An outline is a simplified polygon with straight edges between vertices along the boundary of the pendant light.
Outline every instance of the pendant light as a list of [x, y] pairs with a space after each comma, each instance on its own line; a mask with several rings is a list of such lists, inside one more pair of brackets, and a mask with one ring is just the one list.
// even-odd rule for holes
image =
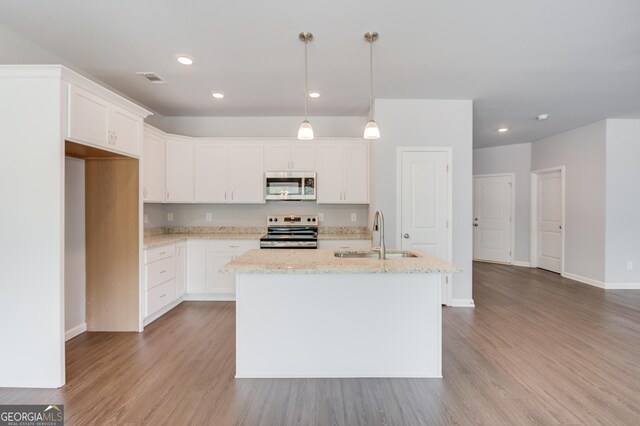
[[305, 104], [304, 102], [305, 110], [305, 117], [298, 130], [298, 139], [303, 140], [314, 140], [314, 134], [313, 129], [311, 125], [308, 120], [308, 58], [307, 60], [308, 43], [313, 40], [313, 35], [308, 32], [302, 32], [298, 35], [300, 40], [305, 43], [305, 90], [304, 94]]
[[370, 45], [370, 102], [369, 119], [365, 127], [364, 132], [364, 139], [372, 140], [380, 138], [380, 132], [377, 124], [374, 119], [373, 92], [373, 42], [378, 39], [378, 32], [368, 32], [363, 35], [365, 39]]

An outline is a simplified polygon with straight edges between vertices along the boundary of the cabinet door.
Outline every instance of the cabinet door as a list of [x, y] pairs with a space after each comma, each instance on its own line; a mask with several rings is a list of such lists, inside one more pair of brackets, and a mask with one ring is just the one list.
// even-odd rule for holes
[[287, 143], [270, 143], [265, 146], [265, 171], [277, 172], [280, 171], [286, 171], [291, 169], [291, 145]]
[[230, 177], [231, 203], [264, 203], [264, 168], [263, 145], [235, 144], [230, 144], [229, 179]]
[[108, 124], [108, 117], [109, 103], [95, 95], [89, 92], [74, 86], [70, 86], [69, 138], [75, 140], [105, 147], [112, 148], [110, 142]]
[[153, 133], [145, 132], [144, 139], [142, 160], [143, 162], [143, 198], [145, 202], [163, 202], [166, 196], [165, 191], [165, 142], [163, 138]]
[[166, 201], [173, 203], [186, 203], [193, 202], [194, 196], [194, 150], [193, 143], [187, 141], [167, 139], [166, 144]]
[[291, 149], [291, 160], [292, 170], [297, 171], [316, 171], [316, 145], [312, 143], [293, 143]]
[[140, 139], [142, 124], [142, 119], [127, 111], [119, 107], [111, 106], [109, 110], [109, 128], [111, 132], [112, 142], [113, 147], [123, 152], [133, 155], [139, 155], [140, 151]]
[[186, 293], [187, 273], [187, 245], [184, 241], [176, 244], [176, 298], [182, 297]]
[[228, 189], [228, 146], [220, 144], [195, 144], [195, 202], [220, 203], [225, 203], [231, 198]]
[[232, 260], [234, 255], [230, 253], [211, 251], [207, 251], [206, 260], [206, 293], [225, 294], [235, 294], [235, 273], [221, 273], [220, 269]]
[[332, 204], [337, 204], [344, 203], [343, 198], [342, 178], [343, 172], [343, 165], [342, 146], [338, 144], [323, 144], [316, 147], [317, 157], [317, 203]]
[[190, 240], [187, 245], [188, 254], [187, 263], [187, 293], [204, 293], [206, 288], [206, 242], [203, 240], [193, 241], [195, 240]]
[[369, 201], [369, 155], [368, 144], [364, 143], [350, 144], [343, 146], [343, 202], [350, 204], [367, 204]]
[[345, 250], [363, 250], [372, 248], [369, 239], [363, 240], [318, 240], [318, 248], [322, 249]]

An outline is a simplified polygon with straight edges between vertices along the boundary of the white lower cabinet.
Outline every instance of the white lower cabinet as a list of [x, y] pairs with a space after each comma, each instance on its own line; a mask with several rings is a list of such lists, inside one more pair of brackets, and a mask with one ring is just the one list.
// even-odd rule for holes
[[346, 250], [362, 250], [371, 248], [371, 244], [369, 239], [359, 239], [355, 240], [318, 240], [318, 248], [323, 249]]
[[187, 243], [183, 241], [176, 244], [176, 297], [182, 297], [186, 293], [187, 273]]
[[259, 242], [251, 240], [189, 240], [187, 249], [188, 253], [188, 270], [187, 299], [192, 300], [233, 300], [235, 296], [235, 274], [220, 272], [221, 268], [238, 256], [249, 250], [259, 248]]
[[179, 278], [177, 264], [176, 247], [175, 243], [153, 248], [145, 250], [144, 280], [145, 284], [145, 302], [144, 317], [147, 319], [157, 313], [163, 308], [176, 301], [178, 297], [176, 283]]

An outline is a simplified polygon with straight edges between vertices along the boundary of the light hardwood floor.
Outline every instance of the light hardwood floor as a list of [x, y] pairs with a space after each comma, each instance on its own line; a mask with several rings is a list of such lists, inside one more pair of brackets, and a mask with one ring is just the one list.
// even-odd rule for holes
[[443, 310], [443, 379], [234, 379], [234, 304], [230, 302], [186, 302], [148, 327], [144, 333], [86, 333], [67, 343], [67, 385], [60, 390], [0, 389], [0, 403], [64, 403], [68, 425], [108, 424], [311, 425], [398, 425], [481, 424], [489, 425], [552, 424], [640, 425], [640, 291], [605, 291], [571, 281], [542, 270], [476, 263], [474, 273], [475, 309], [453, 308]]

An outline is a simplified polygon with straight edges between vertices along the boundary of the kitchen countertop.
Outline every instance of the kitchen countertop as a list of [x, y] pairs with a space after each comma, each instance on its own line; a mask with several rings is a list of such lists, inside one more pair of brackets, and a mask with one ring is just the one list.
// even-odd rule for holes
[[335, 250], [323, 249], [282, 249], [278, 250], [251, 250], [233, 260], [222, 268], [222, 272], [230, 272], [260, 274], [335, 274], [402, 273], [451, 273], [462, 272], [461, 268], [436, 257], [417, 251], [410, 251], [421, 257], [379, 260], [368, 258], [336, 258], [334, 254]]
[[[220, 227], [214, 232], [206, 232], [207, 228], [196, 228], [182, 227], [175, 230], [178, 232], [173, 232], [149, 234], [145, 234], [143, 246], [145, 249], [186, 240], [191, 239], [232, 240], [259, 240], [266, 232], [266, 230], [257, 232], [246, 232], [246, 228], [239, 227], [235, 228], [230, 227], [224, 228]], [[318, 235], [318, 240], [366, 240], [370, 239], [370, 232], [363, 232], [361, 228], [357, 228], [358, 233], [351, 230], [354, 228], [328, 228], [327, 230], [321, 229]], [[250, 228], [249, 231], [259, 231], [255, 228]]]

